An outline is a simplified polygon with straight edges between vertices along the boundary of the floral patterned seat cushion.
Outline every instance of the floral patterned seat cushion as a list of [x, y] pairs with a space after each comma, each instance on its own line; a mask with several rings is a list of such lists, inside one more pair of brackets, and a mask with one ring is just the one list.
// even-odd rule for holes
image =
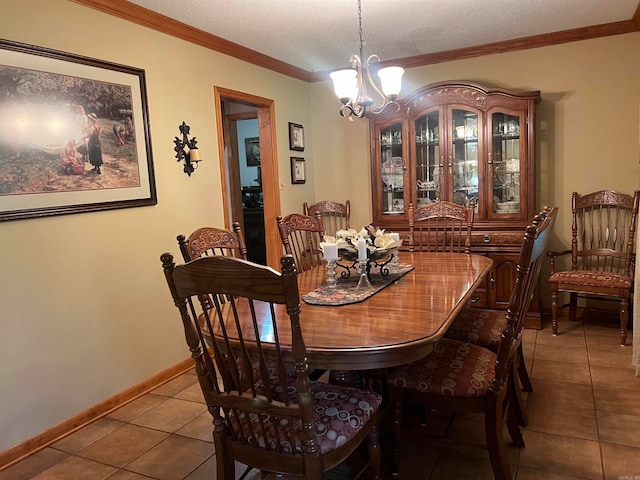
[[445, 396], [468, 397], [480, 397], [485, 395], [495, 375], [496, 354], [485, 348], [469, 343], [445, 338], [438, 343], [433, 352], [420, 360], [397, 368], [390, 374], [387, 381], [392, 386], [427, 393], [432, 393]]
[[556, 283], [565, 285], [586, 286], [615, 289], [624, 288], [631, 288], [632, 282], [632, 277], [611, 272], [600, 272], [581, 270], [573, 270], [554, 273], [549, 279], [549, 283]]
[[468, 307], [465, 307], [456, 318], [451, 326], [445, 335], [446, 338], [458, 340], [471, 343], [496, 351], [500, 341], [503, 331], [507, 324], [505, 312]]
[[[364, 390], [317, 382], [311, 382], [311, 392], [315, 409], [315, 417], [314, 421], [316, 438], [321, 454], [325, 454], [339, 447], [355, 436], [369, 420], [380, 406], [382, 398], [379, 394]], [[265, 441], [269, 443], [270, 448], [275, 448], [277, 436], [272, 425], [274, 417], [264, 416], [260, 419], [255, 415], [251, 415], [251, 421], [254, 426], [254, 431], [260, 431], [264, 426], [265, 436], [255, 437], [249, 435], [249, 429], [245, 427], [244, 431], [249, 444], [257, 444], [264, 447]], [[298, 455], [302, 453], [300, 446], [303, 436], [300, 421], [296, 421], [292, 428], [297, 438], [295, 450]], [[294, 449], [289, 438], [280, 437], [279, 441], [282, 448], [286, 453], [291, 453]], [[292, 403], [297, 403], [297, 395], [292, 381], [287, 388], [287, 393]], [[229, 419], [237, 427], [238, 420], [245, 422], [247, 417], [243, 412], [239, 417], [233, 416]], [[272, 389], [276, 398], [283, 393], [283, 389], [278, 386]], [[287, 425], [291, 420], [277, 418], [280, 426]]]

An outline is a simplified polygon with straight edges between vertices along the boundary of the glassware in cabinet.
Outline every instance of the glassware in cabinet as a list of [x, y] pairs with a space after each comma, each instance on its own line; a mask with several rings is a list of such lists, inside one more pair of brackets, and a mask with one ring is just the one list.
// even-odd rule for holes
[[478, 112], [463, 109], [453, 108], [450, 115], [451, 119], [451, 147], [448, 167], [451, 175], [451, 188], [452, 194], [451, 201], [457, 204], [468, 206], [473, 202], [477, 209], [479, 181], [478, 177], [479, 155], [478, 151], [479, 143], [479, 132], [481, 131], [480, 116]]
[[381, 201], [382, 211], [383, 215], [396, 215], [404, 213], [405, 208], [404, 203], [404, 177], [405, 167], [403, 158], [402, 127], [402, 123], [396, 123], [379, 130], [380, 168], [380, 179], [381, 181], [380, 190], [382, 194]]
[[521, 139], [522, 122], [520, 116], [502, 112], [493, 112], [491, 116], [492, 159], [491, 168], [492, 199], [490, 212], [494, 215], [511, 215], [520, 214], [522, 193], [521, 168], [523, 143]]
[[441, 187], [440, 180], [440, 175], [442, 167], [442, 161], [440, 145], [440, 119], [439, 110], [427, 113], [414, 121], [415, 147], [415, 160], [414, 164], [415, 172], [415, 196], [416, 208], [439, 200]]

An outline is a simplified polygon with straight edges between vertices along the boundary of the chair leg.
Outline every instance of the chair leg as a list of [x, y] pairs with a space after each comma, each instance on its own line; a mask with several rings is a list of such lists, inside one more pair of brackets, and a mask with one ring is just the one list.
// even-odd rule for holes
[[402, 412], [403, 398], [402, 389], [394, 388], [391, 392], [392, 420], [392, 457], [391, 459], [392, 475], [397, 476], [399, 471], [399, 452], [398, 454], [399, 445], [402, 433]]
[[522, 344], [520, 344], [519, 349], [517, 356], [517, 364], [518, 376], [523, 390], [527, 392], [533, 392], [533, 387], [527, 370], [525, 361], [523, 355], [522, 348]]
[[569, 320], [572, 321], [576, 321], [577, 319], [577, 297], [578, 297], [577, 293], [570, 293], [569, 310]]
[[627, 335], [627, 331], [626, 329], [629, 318], [629, 314], [628, 309], [629, 303], [627, 299], [623, 298], [620, 303], [620, 342], [621, 346], [626, 346]]
[[380, 474], [381, 466], [381, 454], [379, 440], [379, 432], [378, 427], [373, 427], [368, 435], [368, 449], [370, 460], [370, 464], [371, 478], [374, 480], [380, 480], [381, 478]]
[[508, 462], [506, 448], [503, 435], [503, 418], [502, 401], [498, 399], [497, 395], [489, 393], [487, 396], [487, 410], [485, 413], [485, 427], [486, 441], [488, 449], [495, 480], [512, 480], [512, 478]]
[[510, 376], [508, 388], [510, 392], [511, 402], [517, 419], [517, 423], [523, 426], [526, 426], [528, 422], [525, 404], [520, 388], [518, 387], [517, 376], [517, 367], [514, 361], [512, 368], [512, 372]]
[[554, 336], [558, 334], [558, 308], [559, 310], [558, 301], [558, 292], [556, 287], [555, 289], [553, 283], [551, 286], [551, 301], [552, 323], [552, 332]]
[[525, 446], [524, 441], [520, 427], [517, 412], [514, 404], [511, 402], [507, 408], [507, 426], [513, 443], [515, 447], [522, 448]]

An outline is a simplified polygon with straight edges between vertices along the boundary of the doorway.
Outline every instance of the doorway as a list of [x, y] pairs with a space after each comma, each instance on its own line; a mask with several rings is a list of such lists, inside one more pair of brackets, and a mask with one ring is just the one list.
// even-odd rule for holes
[[[266, 264], [278, 270], [280, 269], [279, 261], [282, 254], [281, 242], [275, 219], [280, 213], [279, 173], [275, 146], [274, 107], [272, 100], [214, 86], [215, 103], [220, 107], [216, 110], [221, 179], [223, 194], [225, 226], [230, 229], [233, 222], [237, 221], [242, 225], [250, 260]], [[257, 127], [257, 134], [248, 134], [246, 128], [252, 128], [251, 119]], [[256, 146], [259, 159], [256, 165]]]

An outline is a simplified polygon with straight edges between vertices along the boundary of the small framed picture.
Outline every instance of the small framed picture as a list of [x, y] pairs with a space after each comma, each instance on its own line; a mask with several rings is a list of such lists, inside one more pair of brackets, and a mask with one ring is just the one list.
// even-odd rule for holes
[[302, 125], [289, 122], [289, 134], [290, 150], [299, 151], [304, 151], [305, 146], [304, 143], [304, 128]]
[[254, 167], [260, 165], [260, 148], [259, 137], [249, 137], [245, 139], [246, 163], [248, 167]]
[[306, 172], [305, 159], [300, 157], [290, 157], [291, 161], [291, 178], [292, 184], [304, 184], [306, 181]]

